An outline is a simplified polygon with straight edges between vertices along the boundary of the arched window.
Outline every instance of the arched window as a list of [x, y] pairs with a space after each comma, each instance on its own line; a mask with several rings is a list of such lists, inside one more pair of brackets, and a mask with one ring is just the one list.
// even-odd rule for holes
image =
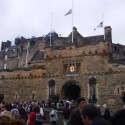
[[4, 94], [0, 93], [0, 104], [2, 102], [4, 98]]
[[50, 80], [49, 83], [49, 98], [51, 99], [55, 94], [55, 81], [54, 80]]
[[96, 103], [97, 102], [96, 95], [96, 79], [93, 77], [89, 79], [89, 95], [90, 93], [89, 102], [92, 103]]
[[4, 64], [4, 69], [7, 69], [7, 63]]
[[32, 100], [34, 100], [35, 94], [33, 92], [32, 96]]

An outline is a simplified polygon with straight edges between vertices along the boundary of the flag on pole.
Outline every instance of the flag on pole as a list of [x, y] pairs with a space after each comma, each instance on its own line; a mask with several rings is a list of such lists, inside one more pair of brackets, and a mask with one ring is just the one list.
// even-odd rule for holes
[[72, 14], [72, 9], [71, 9], [64, 15], [66, 16], [70, 14]]
[[103, 28], [103, 22], [99, 22], [101, 23], [95, 28], [93, 29], [96, 30], [98, 28]]

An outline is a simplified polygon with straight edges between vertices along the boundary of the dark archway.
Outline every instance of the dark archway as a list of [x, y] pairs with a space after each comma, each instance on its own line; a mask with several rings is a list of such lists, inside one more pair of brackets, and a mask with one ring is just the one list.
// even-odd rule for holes
[[81, 93], [81, 91], [80, 87], [76, 84], [75, 83], [77, 82], [69, 82], [65, 84], [62, 89], [62, 96], [64, 99], [75, 100], [79, 97], [80, 97]]

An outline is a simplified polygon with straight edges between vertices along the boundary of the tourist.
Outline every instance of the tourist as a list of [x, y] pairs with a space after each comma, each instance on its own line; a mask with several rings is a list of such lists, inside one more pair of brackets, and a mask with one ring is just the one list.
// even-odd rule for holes
[[125, 125], [125, 109], [120, 109], [122, 110], [119, 110], [113, 114], [111, 121], [111, 125]]
[[56, 125], [57, 123], [58, 117], [57, 110], [55, 110], [55, 106], [53, 104], [52, 109], [49, 115], [51, 123], [51, 125]]
[[81, 115], [82, 113], [82, 120], [84, 124], [85, 125], [110, 125], [110, 123], [106, 120], [104, 118], [100, 117], [100, 115], [98, 111], [98, 108], [92, 104], [87, 104], [83, 109]]
[[19, 119], [18, 120], [13, 118], [14, 117], [5, 116], [1, 115], [0, 118], [0, 125], [25, 125], [24, 121], [23, 121]]
[[66, 106], [63, 110], [63, 121], [64, 125], [67, 125], [68, 123], [71, 112], [71, 108], [69, 108], [69, 102], [66, 102]]
[[96, 106], [98, 109], [99, 114], [102, 118], [102, 112], [101, 107], [98, 103]]
[[39, 113], [40, 109], [40, 107], [36, 105], [33, 105], [35, 106], [31, 109], [34, 110], [29, 114], [27, 122], [27, 125], [35, 125], [36, 119], [36, 113]]
[[6, 104], [2, 105], [2, 108], [1, 115], [3, 115], [11, 117], [10, 106], [10, 104], [8, 103], [4, 103]]
[[84, 125], [82, 121], [81, 114], [81, 112], [83, 108], [86, 104], [86, 102], [85, 98], [81, 97], [77, 99], [77, 108], [74, 110], [73, 111], [70, 116], [69, 120], [68, 125]]
[[123, 105], [123, 109], [125, 109], [125, 105]]
[[17, 119], [21, 119], [20, 118], [18, 107], [18, 104], [14, 103], [13, 105], [12, 103], [11, 116]]
[[104, 104], [103, 106], [103, 110], [102, 117], [106, 120], [110, 121], [111, 120], [110, 111], [107, 105], [108, 104]]
[[20, 116], [20, 119], [23, 119], [25, 122], [26, 123], [28, 118], [27, 113], [23, 107], [23, 105], [21, 104], [19, 104], [19, 108], [18, 108]]

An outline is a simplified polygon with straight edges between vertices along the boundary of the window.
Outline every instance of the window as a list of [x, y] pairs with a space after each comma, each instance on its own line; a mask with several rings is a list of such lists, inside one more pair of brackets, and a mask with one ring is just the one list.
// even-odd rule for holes
[[119, 88], [117, 88], [117, 93], [119, 96]]
[[78, 63], [76, 65], [76, 73], [80, 73], [80, 69], [81, 65], [82, 64]]
[[5, 63], [4, 65], [4, 69], [6, 69], [7, 68], [7, 64]]
[[8, 48], [7, 49], [6, 47], [5, 52], [8, 52]]
[[18, 98], [17, 93], [15, 96], [15, 100], [19, 99]]
[[67, 74], [68, 70], [67, 72], [68, 68], [68, 64], [64, 64], [63, 67], [63, 73], [66, 74]]
[[8, 56], [9, 55], [5, 55], [5, 60], [7, 60]]
[[32, 94], [32, 100], [34, 100], [34, 96], [36, 95]]

